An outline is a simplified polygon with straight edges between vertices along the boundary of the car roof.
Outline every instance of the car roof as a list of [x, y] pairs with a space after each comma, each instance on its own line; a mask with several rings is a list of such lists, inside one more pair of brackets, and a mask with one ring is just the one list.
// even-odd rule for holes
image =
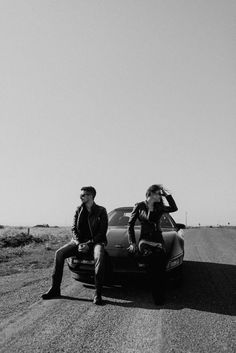
[[119, 207], [112, 210], [115, 211], [122, 210], [125, 211], [132, 211], [133, 207], [131, 206], [127, 206], [125, 207]]
[[[114, 209], [109, 212], [110, 213], [116, 211], [131, 212], [132, 212], [132, 211], [134, 207], [132, 206], [126, 206], [124, 207], [119, 207]], [[168, 213], [163, 213], [166, 215], [170, 218], [171, 218], [171, 219], [175, 224], [175, 221], [172, 216]]]

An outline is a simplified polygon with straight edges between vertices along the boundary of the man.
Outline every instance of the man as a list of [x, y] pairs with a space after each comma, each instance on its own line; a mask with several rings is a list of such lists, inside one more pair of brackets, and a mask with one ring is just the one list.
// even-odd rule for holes
[[105, 208], [96, 204], [94, 201], [96, 194], [95, 188], [91, 186], [82, 187], [80, 196], [82, 204], [77, 209], [74, 216], [74, 220], [72, 229], [73, 237], [71, 241], [56, 251], [54, 262], [54, 266], [52, 278], [52, 285], [48, 292], [42, 295], [42, 299], [51, 299], [60, 296], [60, 287], [62, 279], [64, 264], [65, 259], [74, 255], [78, 256], [82, 253], [93, 251], [93, 253], [95, 264], [95, 293], [93, 303], [97, 305], [102, 305], [102, 284], [103, 284], [105, 260], [104, 253], [104, 248], [107, 243], [107, 239], [106, 235], [108, 226], [108, 219], [107, 212]]

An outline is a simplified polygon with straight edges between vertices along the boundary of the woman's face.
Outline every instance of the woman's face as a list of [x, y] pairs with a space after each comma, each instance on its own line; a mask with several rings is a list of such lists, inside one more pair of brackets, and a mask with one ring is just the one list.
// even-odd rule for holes
[[153, 201], [154, 202], [160, 202], [161, 200], [161, 190], [159, 190], [153, 193], [151, 193], [150, 197]]

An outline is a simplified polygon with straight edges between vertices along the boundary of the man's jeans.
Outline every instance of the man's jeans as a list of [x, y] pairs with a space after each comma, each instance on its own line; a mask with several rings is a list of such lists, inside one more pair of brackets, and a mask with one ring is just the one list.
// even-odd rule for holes
[[[52, 286], [56, 289], [60, 289], [63, 274], [64, 264], [65, 259], [72, 256], [79, 256], [78, 246], [72, 239], [72, 241], [58, 249], [55, 254], [54, 263], [53, 273], [52, 278]], [[105, 266], [104, 264], [105, 256], [104, 245], [100, 244], [94, 244], [93, 254], [95, 263], [95, 287], [97, 295], [101, 295], [102, 284], [103, 284]]]

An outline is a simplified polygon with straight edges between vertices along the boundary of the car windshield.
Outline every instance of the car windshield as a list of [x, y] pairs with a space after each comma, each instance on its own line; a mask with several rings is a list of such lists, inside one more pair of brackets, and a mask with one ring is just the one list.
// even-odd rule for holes
[[[119, 227], [128, 226], [128, 222], [132, 211], [132, 208], [128, 209], [124, 208], [125, 209], [117, 209], [110, 212], [108, 216], [109, 220], [109, 226], [114, 226]], [[161, 228], [174, 228], [174, 223], [169, 215], [170, 214], [163, 214], [161, 218], [161, 220], [160, 224]], [[137, 218], [135, 225], [136, 226], [140, 226], [140, 222]]]

